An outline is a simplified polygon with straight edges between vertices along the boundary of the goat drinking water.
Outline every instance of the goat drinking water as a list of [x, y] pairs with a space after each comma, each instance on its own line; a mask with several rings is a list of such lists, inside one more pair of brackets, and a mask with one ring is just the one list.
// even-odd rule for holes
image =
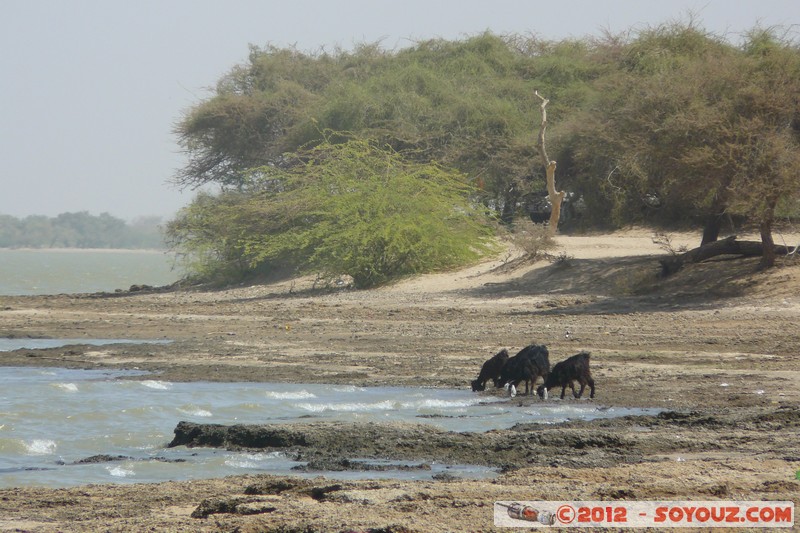
[[500, 376], [501, 370], [509, 358], [508, 352], [505, 348], [486, 361], [484, 363], [477, 379], [471, 382], [472, 387], [472, 391], [485, 391], [486, 383], [490, 378], [496, 386]]

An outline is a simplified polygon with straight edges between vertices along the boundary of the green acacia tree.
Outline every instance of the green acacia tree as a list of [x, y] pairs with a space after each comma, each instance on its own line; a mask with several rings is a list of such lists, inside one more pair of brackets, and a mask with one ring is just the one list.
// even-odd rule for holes
[[492, 233], [483, 209], [470, 202], [471, 189], [462, 175], [434, 164], [416, 163], [387, 148], [380, 148], [365, 140], [352, 140], [337, 144], [325, 142], [310, 149], [285, 155], [281, 168], [270, 166], [253, 169], [248, 174], [247, 191], [227, 191], [217, 196], [203, 195], [168, 225], [167, 233], [178, 250], [204, 257], [207, 263], [223, 265], [231, 271], [289, 270], [300, 273], [316, 272], [326, 278], [349, 275], [357, 288], [366, 288], [382, 284], [406, 275], [452, 268], [474, 261], [493, 249]]

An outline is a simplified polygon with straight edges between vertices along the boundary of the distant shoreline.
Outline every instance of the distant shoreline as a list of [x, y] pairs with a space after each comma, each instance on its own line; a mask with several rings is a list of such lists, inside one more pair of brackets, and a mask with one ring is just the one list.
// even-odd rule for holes
[[80, 253], [84, 252], [101, 253], [161, 253], [166, 254], [173, 253], [167, 249], [145, 248], [61, 248], [57, 247], [53, 248], [15, 247], [0, 247], [0, 251], [44, 252], [65, 253]]
[[71, 294], [105, 292], [111, 292], [137, 285], [162, 286], [171, 284], [184, 276], [179, 257], [174, 253], [155, 249], [75, 248], [0, 248], [0, 296], [16, 295]]

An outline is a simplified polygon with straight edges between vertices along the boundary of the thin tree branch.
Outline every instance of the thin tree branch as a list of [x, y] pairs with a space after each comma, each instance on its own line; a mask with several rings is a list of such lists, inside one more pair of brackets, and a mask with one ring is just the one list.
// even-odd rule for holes
[[541, 127], [538, 136], [538, 143], [539, 153], [544, 167], [547, 168], [551, 162], [546, 152], [545, 139], [545, 134], [547, 126], [547, 118], [546, 107], [549, 102], [549, 100], [540, 95], [536, 89], [534, 93], [542, 102], [540, 106], [542, 116]]

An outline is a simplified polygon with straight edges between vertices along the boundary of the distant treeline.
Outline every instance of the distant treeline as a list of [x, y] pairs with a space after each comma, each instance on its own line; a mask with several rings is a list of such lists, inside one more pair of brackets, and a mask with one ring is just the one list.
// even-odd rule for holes
[[0, 215], [0, 248], [17, 248], [21, 247], [42, 248], [122, 248], [133, 249], [165, 247], [160, 227], [161, 217], [143, 217], [136, 219], [130, 224], [107, 213], [96, 216], [85, 212], [63, 213], [55, 217], [36, 215], [20, 219], [7, 215]]

